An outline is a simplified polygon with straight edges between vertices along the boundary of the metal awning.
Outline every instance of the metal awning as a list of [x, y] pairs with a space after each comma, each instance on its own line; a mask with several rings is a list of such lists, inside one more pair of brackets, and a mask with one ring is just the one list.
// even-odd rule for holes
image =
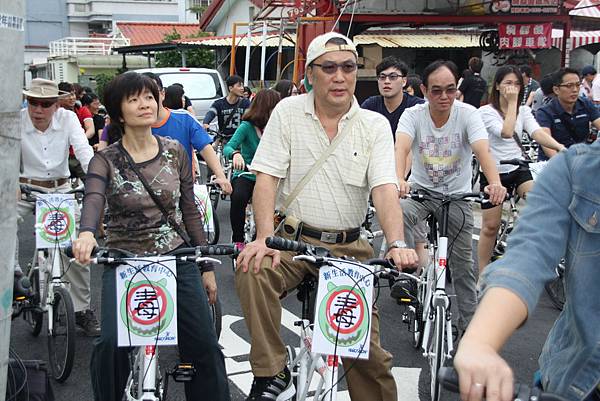
[[479, 35], [446, 33], [406, 34], [386, 34], [378, 35], [372, 34], [358, 35], [353, 38], [355, 45], [365, 45], [374, 44], [383, 47], [418, 48], [456, 48], [479, 47]]
[[[372, 44], [384, 47], [423, 48], [454, 48], [479, 47], [479, 36], [474, 34], [465, 34], [455, 33], [437, 32], [435, 33], [424, 33], [414, 34], [410, 33], [402, 34], [366, 34], [354, 36], [353, 40], [356, 45], [367, 45]], [[191, 40], [179, 40], [178, 42], [184, 44], [194, 44], [209, 47], [230, 47], [232, 43], [232, 36], [221, 36], [219, 37], [211, 37], [199, 38]], [[266, 44], [267, 47], [279, 47], [279, 38], [277, 34], [267, 35]], [[285, 47], [294, 47], [295, 34], [289, 34], [289, 37], [284, 37], [282, 45]], [[243, 47], [247, 46], [247, 35], [238, 35], [236, 38], [236, 43], [239, 47]], [[262, 35], [251, 35], [251, 46], [260, 46], [262, 43]]]
[[[182, 39], [176, 42], [189, 45], [199, 45], [209, 47], [230, 47], [232, 44], [232, 35], [227, 35], [229, 36], [208, 37], [189, 39]], [[268, 47], [279, 47], [279, 33], [275, 34], [269, 34], [266, 39], [265, 46]], [[285, 35], [282, 42], [282, 47], [294, 47], [295, 34]], [[247, 35], [236, 35], [236, 44], [240, 47], [247, 47]], [[262, 46], [262, 35], [255, 34], [251, 36], [251, 46]], [[288, 35], [292, 40], [288, 39]]]

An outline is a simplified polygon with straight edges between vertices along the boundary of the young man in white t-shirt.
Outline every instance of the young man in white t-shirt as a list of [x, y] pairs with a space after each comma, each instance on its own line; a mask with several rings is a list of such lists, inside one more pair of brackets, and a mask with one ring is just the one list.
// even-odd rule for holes
[[[471, 192], [471, 157], [472, 151], [478, 157], [484, 174], [490, 184], [484, 189], [493, 204], [501, 204], [507, 192], [501, 184], [495, 163], [489, 151], [487, 131], [474, 106], [456, 101], [458, 71], [456, 65], [450, 61], [437, 61], [424, 68], [421, 89], [430, 102], [407, 109], [400, 119], [396, 134], [396, 159], [398, 176], [402, 178], [407, 154], [412, 150], [412, 173], [410, 186], [404, 179], [399, 182], [400, 196], [404, 196], [412, 187], [442, 194], [455, 194]], [[459, 328], [464, 331], [473, 314], [477, 304], [475, 271], [472, 259], [472, 239], [473, 217], [470, 202], [458, 201], [451, 204], [448, 231], [452, 244], [449, 261], [459, 308]], [[412, 227], [431, 213], [439, 212], [440, 202], [433, 201], [421, 203], [405, 198], [401, 202], [405, 224], [405, 238], [410, 245], [413, 241]]]

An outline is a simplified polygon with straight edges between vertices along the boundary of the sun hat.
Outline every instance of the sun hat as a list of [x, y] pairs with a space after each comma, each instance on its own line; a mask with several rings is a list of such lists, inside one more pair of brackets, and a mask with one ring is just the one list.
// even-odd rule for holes
[[69, 94], [69, 92], [59, 90], [57, 84], [53, 81], [41, 78], [36, 78], [31, 81], [29, 90], [23, 90], [23, 95], [34, 98], [57, 98], [63, 95]]

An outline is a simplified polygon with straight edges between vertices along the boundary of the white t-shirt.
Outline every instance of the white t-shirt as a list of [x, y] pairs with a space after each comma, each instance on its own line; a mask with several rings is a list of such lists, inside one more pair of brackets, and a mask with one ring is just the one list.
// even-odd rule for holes
[[[514, 138], [502, 138], [501, 133], [504, 120], [498, 111], [490, 104], [480, 107], [479, 112], [484, 123], [488, 134], [490, 150], [496, 162], [499, 173], [507, 173], [516, 170], [519, 166], [509, 165], [500, 165], [499, 160], [518, 159], [522, 159], [522, 151], [518, 144]], [[514, 131], [520, 139], [524, 131], [531, 135], [540, 128], [532, 113], [530, 108], [526, 106], [520, 106], [515, 125]]]
[[416, 105], [404, 112], [399, 120], [396, 137], [401, 134], [407, 135], [413, 139], [412, 146], [412, 164], [411, 181], [424, 188], [438, 192], [451, 194], [471, 192], [471, 163], [472, 155], [471, 144], [479, 140], [487, 140], [488, 136], [484, 125], [475, 107], [462, 102], [454, 101], [449, 118], [445, 125], [437, 129], [430, 117], [429, 104]]
[[592, 99], [589, 99], [595, 101], [600, 101], [600, 74], [598, 74], [594, 79], [592, 83]]

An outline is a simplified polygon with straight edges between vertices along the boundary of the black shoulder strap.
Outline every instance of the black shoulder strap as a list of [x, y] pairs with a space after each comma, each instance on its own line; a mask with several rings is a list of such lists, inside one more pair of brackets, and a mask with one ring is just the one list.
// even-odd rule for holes
[[131, 168], [135, 173], [154, 202], [165, 217], [167, 221], [175, 230], [181, 237], [184, 241], [187, 247], [191, 247], [192, 245], [190, 237], [180, 224], [170, 215], [164, 206], [160, 201], [158, 197], [152, 188], [151, 188], [146, 179], [143, 175], [139, 170], [136, 164], [133, 160], [129, 154], [123, 147], [122, 143], [118, 143], [118, 147], [122, 154], [125, 156], [129, 163]]

